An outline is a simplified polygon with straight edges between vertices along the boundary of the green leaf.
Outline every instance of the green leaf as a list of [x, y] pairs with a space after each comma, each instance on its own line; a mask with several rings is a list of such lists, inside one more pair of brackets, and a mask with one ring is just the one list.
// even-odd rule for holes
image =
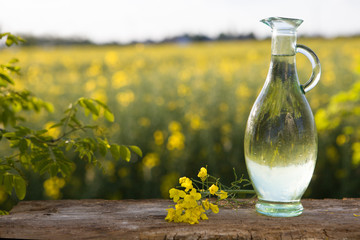
[[17, 148], [19, 145], [20, 141], [18, 140], [9, 140], [10, 144], [8, 145], [12, 148]]
[[83, 99], [83, 102], [88, 110], [90, 110], [91, 113], [97, 116], [99, 116], [99, 111], [96, 107], [91, 101], [87, 99]]
[[130, 151], [132, 151], [138, 155], [138, 156], [142, 157], [143, 155], [142, 154], [142, 150], [138, 147], [133, 145], [128, 147], [132, 150]]
[[19, 176], [15, 176], [14, 179], [14, 186], [16, 194], [19, 199], [19, 200], [23, 200], [25, 198], [26, 192], [26, 184], [25, 180], [21, 177]]
[[19, 36], [17, 36], [17, 40], [23, 43], [27, 41]]
[[84, 108], [85, 114], [85, 116], [88, 116], [91, 112], [88, 108]]
[[7, 139], [12, 138], [16, 138], [17, 137], [15, 132], [6, 132], [8, 133], [4, 133], [3, 136], [4, 137], [9, 138]]
[[118, 160], [120, 157], [121, 156], [120, 151], [120, 146], [115, 144], [111, 144], [113, 145], [110, 145], [110, 151], [114, 160]]
[[8, 83], [0, 79], [0, 87], [7, 87], [8, 85]]
[[47, 111], [52, 113], [53, 111], [54, 113], [54, 108], [53, 104], [46, 102], [44, 103], [44, 107]]
[[19, 149], [21, 153], [25, 153], [27, 151], [28, 147], [28, 141], [27, 143], [26, 139], [22, 138], [19, 142]]
[[48, 130], [44, 129], [43, 130], [39, 130], [35, 132], [35, 134], [36, 136], [40, 136], [48, 132]]
[[67, 177], [70, 176], [73, 170], [73, 166], [74, 166], [72, 162], [66, 159], [62, 159], [58, 161], [59, 167], [60, 172], [62, 173], [63, 177]]
[[52, 177], [56, 176], [59, 171], [59, 166], [58, 168], [57, 164], [51, 164], [49, 171], [50, 169], [50, 176]]
[[31, 130], [29, 128], [22, 126], [14, 126], [16, 127], [13, 127], [17, 129], [16, 134], [16, 136], [21, 137], [27, 136], [26, 135], [31, 133]]
[[100, 138], [97, 138], [98, 143], [98, 147], [99, 151], [102, 156], [106, 156], [107, 150], [109, 145], [107, 141], [108, 140], [104, 140]]
[[24, 165], [27, 165], [31, 163], [31, 155], [26, 153], [22, 153], [24, 154], [21, 154], [19, 160], [20, 158], [20, 162]]
[[14, 81], [7, 75], [3, 73], [0, 73], [0, 78], [13, 85], [14, 85]]
[[29, 140], [30, 140], [32, 145], [40, 148], [44, 148], [45, 146], [45, 144], [37, 139], [36, 137], [30, 137]]
[[[76, 125], [81, 126], [82, 125], [80, 121], [77, 119], [75, 115], [72, 115], [74, 116], [70, 116], [72, 117], [70, 118], [72, 122], [74, 122]], [[89, 111], [86, 109], [85, 109], [85, 110]], [[86, 115], [88, 115], [87, 113]]]
[[69, 151], [73, 148], [74, 144], [75, 143], [71, 140], [69, 140], [65, 142], [66, 146], [65, 150], [68, 151]]
[[131, 157], [131, 153], [128, 147], [121, 145], [120, 148], [120, 154], [121, 158], [127, 161], [128, 162], [129, 162]]
[[4, 65], [2, 66], [12, 72], [17, 73], [19, 73], [20, 69], [20, 67], [18, 66]]
[[13, 37], [10, 35], [8, 35], [6, 42], [6, 46], [10, 47], [12, 44], [16, 43], [17, 45], [17, 40]]
[[12, 186], [13, 180], [13, 176], [9, 174], [7, 174], [3, 176], [3, 181], [4, 179], [3, 183], [5, 188], [5, 192], [7, 192], [10, 196], [12, 191], [13, 185]]
[[36, 165], [37, 169], [38, 170], [40, 175], [42, 175], [46, 173], [49, 169], [52, 163], [46, 160], [44, 161], [43, 161], [39, 163]]
[[110, 111], [109, 107], [105, 104], [99, 100], [95, 99], [93, 99], [93, 100], [106, 110]]
[[1, 37], [5, 36], [6, 35], [7, 35], [6, 45], [9, 47], [15, 43], [15, 44], [19, 44], [19, 40], [21, 42], [25, 42], [25, 40], [23, 38], [13, 35], [9, 33], [5, 33], [5, 34], [2, 34]]
[[90, 129], [95, 129], [99, 127], [96, 125], [86, 125], [82, 127]]
[[110, 122], [114, 122], [115, 119], [114, 114], [107, 110], [105, 110], [104, 113], [105, 118]]
[[10, 33], [3, 33], [1, 34], [0, 35], [0, 39], [1, 39], [8, 34]]
[[98, 146], [100, 154], [104, 157], [106, 156], [107, 151], [107, 147], [102, 144], [99, 144]]
[[92, 117], [94, 121], [98, 119], [99, 115], [97, 115], [93, 114]]
[[20, 61], [18, 60], [20, 59], [14, 58], [10, 60], [9, 63], [10, 64], [16, 63]]
[[62, 123], [58, 123], [56, 124], [55, 124], [49, 127], [49, 129], [50, 129], [54, 128], [59, 127], [64, 125]]
[[4, 134], [3, 132], [3, 137], [10, 138], [16, 137], [16, 133], [14, 132], [5, 132]]
[[0, 210], [0, 215], [8, 215], [9, 213], [9, 212], [4, 210]]
[[[86, 100], [82, 97], [78, 99], [77, 103], [81, 106], [85, 108], [85, 105], [84, 100]], [[73, 106], [71, 103], [68, 108], [69, 109], [73, 108]]]

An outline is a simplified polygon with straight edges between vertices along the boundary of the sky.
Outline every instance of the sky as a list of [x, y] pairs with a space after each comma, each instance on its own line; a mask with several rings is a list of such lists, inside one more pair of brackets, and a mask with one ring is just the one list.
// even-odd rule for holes
[[285, 0], [153, 0], [45, 0], [0, 0], [0, 31], [43, 36], [48, 35], [60, 37], [75, 37], [86, 38], [98, 43], [102, 43], [115, 41], [125, 43], [134, 40], [140, 41], [148, 39], [157, 40], [186, 33], [193, 34], [204, 34], [214, 37], [223, 32], [228, 33], [247, 34], [253, 32], [258, 38], [270, 36], [271, 30], [259, 21], [264, 18], [277, 16], [303, 19], [304, 23], [298, 29], [298, 34], [317, 35], [322, 35], [326, 37], [333, 37], [347, 35], [360, 34], [360, 0], [303, 0], [299, 1]]

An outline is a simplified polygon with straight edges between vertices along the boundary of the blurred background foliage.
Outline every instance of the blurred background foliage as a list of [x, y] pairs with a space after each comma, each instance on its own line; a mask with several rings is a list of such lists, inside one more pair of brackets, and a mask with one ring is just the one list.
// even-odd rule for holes
[[[233, 167], [239, 175], [247, 175], [243, 151], [243, 140], [246, 121], [251, 108], [265, 81], [270, 61], [270, 40], [249, 40], [241, 41], [149, 45], [137, 44], [126, 46], [96, 46], [92, 45], [44, 47], [34, 46], [0, 49], [0, 62], [6, 62], [15, 57], [20, 60], [21, 76], [15, 78], [17, 89], [27, 88], [37, 96], [54, 104], [55, 112], [51, 114], [46, 112], [26, 116], [31, 127], [40, 129], [50, 125], [58, 119], [69, 103], [83, 96], [98, 99], [106, 103], [115, 114], [115, 123], [101, 122], [111, 142], [140, 146], [143, 152], [143, 158], [135, 158], [128, 162], [111, 160], [111, 156], [99, 157], [104, 167], [104, 173], [87, 163], [74, 158], [77, 166], [71, 178], [65, 179], [55, 177], [46, 180], [29, 171], [26, 176], [29, 183], [26, 199], [93, 198], [119, 199], [128, 198], [167, 198], [169, 189], [177, 185], [178, 178], [182, 176], [196, 176], [199, 169], [207, 165], [210, 173], [226, 183], [233, 181]], [[306, 95], [314, 113], [319, 135], [319, 153], [314, 176], [304, 197], [325, 198], [360, 197], [360, 38], [339, 38], [335, 39], [298, 39], [299, 43], [307, 45], [317, 53], [322, 65], [322, 75], [319, 85]], [[311, 65], [305, 57], [298, 53], [297, 65], [300, 82], [305, 83], [311, 74]], [[6, 201], [6, 195], [0, 188], [0, 202]], [[0, 151], [7, 152], [6, 148], [0, 144]]]

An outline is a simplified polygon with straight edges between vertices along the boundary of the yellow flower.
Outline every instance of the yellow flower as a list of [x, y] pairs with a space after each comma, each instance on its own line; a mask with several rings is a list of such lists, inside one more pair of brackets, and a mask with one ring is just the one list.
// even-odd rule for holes
[[184, 214], [181, 217], [182, 222], [186, 222], [191, 224], [195, 224], [199, 222], [199, 219], [201, 219], [201, 216], [205, 210], [201, 207], [203, 206], [196, 205], [195, 207], [188, 209], [186, 209]]
[[63, 178], [59, 178], [55, 176], [56, 177], [52, 177], [46, 180], [43, 184], [45, 192], [46, 195], [54, 199], [57, 199], [61, 197], [61, 193], [60, 191], [65, 185], [65, 181]]
[[128, 91], [120, 92], [116, 95], [117, 102], [123, 106], [126, 107], [135, 100], [135, 94], [130, 90], [126, 90]]
[[187, 222], [191, 224], [195, 224], [199, 223], [198, 219], [199, 219], [196, 214], [196, 213], [191, 210], [193, 209], [190, 209], [186, 211], [184, 215], [184, 222]]
[[190, 209], [188, 208], [193, 208], [198, 206], [198, 205], [197, 201], [201, 199], [201, 194], [196, 191], [197, 190], [193, 188], [190, 192], [190, 193], [185, 195], [183, 205], [184, 207]]
[[185, 179], [189, 179], [186, 177], [181, 177], [179, 180], [180, 185], [181, 184], [185, 182], [187, 180]]
[[217, 192], [219, 188], [215, 185], [213, 183], [212, 185], [209, 189], [210, 193], [213, 195]]
[[219, 192], [221, 193], [215, 194], [220, 197], [220, 200], [226, 199], [228, 197], [228, 193], [222, 190]]
[[165, 216], [165, 220], [170, 222], [174, 220], [176, 212], [176, 210], [172, 208], [168, 209], [166, 209], [168, 213], [166, 217]]
[[[192, 182], [189, 178], [185, 177], [179, 178], [179, 182], [186, 190], [179, 190], [172, 187], [169, 191], [170, 196], [176, 204], [173, 209], [167, 209], [167, 215], [165, 218], [166, 221], [173, 222], [182, 222], [192, 224], [197, 224], [201, 220], [207, 220], [208, 218], [205, 212], [209, 210], [215, 213], [219, 213], [219, 209], [217, 205], [210, 203], [208, 199], [202, 200], [201, 193], [197, 191], [197, 189], [193, 187]], [[219, 189], [214, 183], [209, 189], [210, 193], [218, 195], [222, 199], [226, 198], [227, 194], [224, 190], [217, 193]], [[207, 177], [207, 172], [206, 168], [201, 168], [198, 176], [201, 178]]]
[[184, 200], [183, 204], [184, 208], [189, 209], [193, 208], [197, 206], [197, 202], [196, 201], [192, 196], [188, 195], [187, 194], [184, 198]]
[[196, 200], [200, 200], [201, 198], [201, 194], [197, 192], [198, 191], [194, 188], [190, 191], [189, 195]]
[[191, 189], [193, 189], [192, 181], [188, 178], [187, 177], [183, 177], [179, 179], [179, 183], [180, 183], [182, 187], [186, 188], [185, 191], [187, 192]]
[[186, 195], [186, 193], [184, 191], [173, 188], [169, 190], [170, 198], [172, 198], [174, 202], [178, 202], [180, 198], [184, 198]]
[[114, 89], [118, 89], [123, 87], [129, 84], [129, 79], [127, 73], [126, 73], [123, 71], [119, 71], [115, 73], [114, 73], [112, 77], [112, 86]]
[[184, 209], [184, 207], [183, 202], [185, 201], [181, 200], [175, 205], [175, 209], [182, 212]]
[[118, 63], [118, 59], [119, 61], [117, 53], [114, 51], [110, 51], [106, 53], [105, 58], [105, 60], [104, 58], [106, 64], [109, 65], [113, 66], [116, 65], [117, 61]]
[[139, 125], [141, 125], [143, 127], [147, 127], [151, 125], [151, 121], [150, 119], [145, 117], [141, 117], [138, 121]]
[[161, 145], [162, 145], [164, 141], [164, 137], [162, 131], [158, 130], [156, 130], [153, 135], [155, 142], [155, 144], [160, 146]]
[[146, 154], [142, 161], [145, 167], [148, 167], [146, 168], [150, 169], [158, 165], [159, 165], [160, 161], [159, 155], [156, 153], [150, 153]]
[[217, 205], [210, 203], [210, 208], [216, 215], [219, 211], [219, 209]]
[[204, 181], [206, 180], [207, 176], [207, 169], [203, 167], [202, 167], [199, 172], [197, 176], [201, 179], [201, 181], [205, 182]]
[[202, 204], [205, 210], [209, 210], [210, 206], [208, 200], [208, 199], [205, 200], [204, 201], [203, 199]]
[[169, 129], [172, 133], [179, 132], [181, 131], [181, 127], [182, 128], [180, 123], [176, 121], [172, 121], [172, 123], [171, 121], [168, 127]]
[[182, 218], [183, 210], [181, 209], [176, 209], [174, 218], [174, 222], [182, 222]]
[[100, 63], [94, 62], [94, 64], [93, 62], [89, 68], [88, 68], [86, 72], [87, 76], [92, 77], [98, 75], [100, 75], [102, 71], [102, 67]]
[[171, 151], [176, 149], [180, 150], [184, 149], [185, 145], [184, 143], [185, 141], [185, 136], [180, 132], [175, 132], [168, 138], [167, 149]]
[[197, 205], [193, 212], [197, 214], [200, 219], [201, 213], [202, 215], [205, 211], [201, 205]]

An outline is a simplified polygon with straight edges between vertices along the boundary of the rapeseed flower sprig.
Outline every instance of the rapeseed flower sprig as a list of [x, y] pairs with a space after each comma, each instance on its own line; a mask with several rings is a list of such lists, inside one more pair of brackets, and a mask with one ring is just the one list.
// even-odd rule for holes
[[[176, 203], [173, 208], [166, 209], [168, 213], [165, 219], [170, 222], [183, 222], [193, 224], [199, 223], [199, 220], [207, 220], [208, 218], [207, 214], [212, 212], [216, 214], [219, 212], [219, 208], [217, 204], [220, 200], [228, 199], [229, 195], [234, 198], [240, 191], [244, 193], [254, 193], [254, 190], [240, 190], [239, 184], [246, 180], [249, 185], [249, 181], [242, 178], [238, 180], [234, 170], [235, 180], [230, 188], [220, 183], [220, 178], [216, 178], [208, 174], [207, 169], [208, 168], [202, 167], [197, 175], [201, 181], [184, 177], [179, 178], [179, 182], [181, 189], [172, 188], [169, 190], [170, 198]], [[201, 184], [201, 189], [197, 186]], [[211, 197], [213, 201], [209, 201]]]
[[[168, 213], [165, 219], [170, 222], [184, 222], [192, 224], [199, 223], [200, 219], [204, 220], [208, 219], [206, 213], [210, 211], [216, 213], [220, 212], [218, 206], [208, 201], [208, 199], [202, 200], [202, 194], [193, 186], [192, 182], [193, 181], [186, 177], [180, 177], [179, 182], [184, 190], [180, 190], [172, 187], [169, 191], [170, 196], [176, 204], [175, 203], [175, 208], [171, 208], [167, 209]], [[214, 187], [211, 189], [216, 190]]]
[[205, 167], [202, 167], [199, 172], [197, 176], [200, 178], [203, 183], [207, 178], [208, 177], [207, 170]]
[[[249, 179], [245, 179], [243, 175], [239, 178], [236, 173], [235, 169], [233, 169], [234, 177], [234, 181], [228, 186], [220, 182], [220, 178], [215, 177], [207, 173], [207, 168], [202, 167], [199, 172], [198, 176], [201, 181], [195, 179], [191, 179], [194, 186], [196, 188], [200, 191], [203, 197], [207, 197], [209, 198], [213, 196], [218, 196], [215, 199], [215, 203], [221, 200], [226, 200], [228, 203], [236, 201], [236, 198], [240, 198], [245, 196], [247, 194], [252, 194], [255, 196], [255, 190], [244, 190], [243, 188], [252, 184]], [[197, 186], [202, 186], [200, 187]]]

